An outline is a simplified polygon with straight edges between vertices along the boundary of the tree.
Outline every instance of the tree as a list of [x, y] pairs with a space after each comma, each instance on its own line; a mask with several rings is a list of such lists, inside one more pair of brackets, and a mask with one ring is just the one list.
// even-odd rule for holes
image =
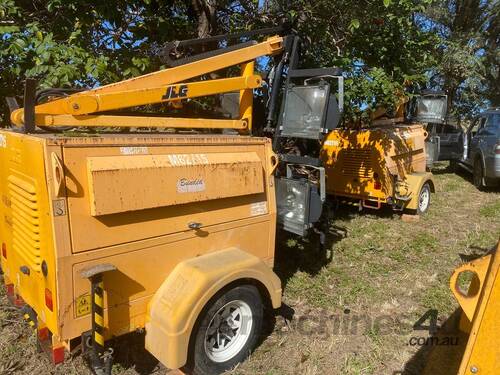
[[[9, 122], [4, 97], [22, 94], [25, 77], [37, 78], [40, 88], [55, 87], [92, 87], [117, 81], [160, 69], [163, 65], [157, 53], [164, 42], [205, 36], [230, 29], [230, 16], [240, 14], [248, 9], [248, 4], [243, 8], [238, 1], [188, 0], [157, 1], [153, 0], [118, 0], [102, 2], [90, 2], [82, 0], [0, 0], [0, 79], [2, 83], [0, 90], [0, 111], [3, 125]], [[228, 18], [222, 25], [218, 22], [222, 17]]]
[[378, 106], [393, 108], [399, 102], [404, 91], [410, 86], [426, 83], [426, 69], [434, 64], [432, 51], [437, 40], [434, 34], [421, 28], [417, 21], [419, 16], [430, 2], [425, 0], [366, 0], [360, 1], [344, 0], [333, 2], [326, 0], [318, 0], [313, 2], [306, 0], [293, 1], [277, 0], [274, 4], [275, 18], [288, 17], [309, 45], [305, 63], [311, 66], [338, 66], [344, 70], [346, 77], [347, 117], [358, 117], [363, 109], [373, 109]]
[[157, 53], [165, 42], [270, 26], [289, 21], [305, 42], [303, 67], [338, 66], [344, 70], [346, 78], [347, 117], [359, 117], [364, 109], [379, 106], [393, 107], [408, 88], [413, 86], [443, 88], [450, 92], [450, 102], [459, 114], [464, 114], [487, 102], [498, 103], [499, 21], [499, 2], [482, 0], [341, 0], [334, 2], [327, 0], [251, 0], [243, 1], [221, 0], [112, 0], [105, 2], [90, 2], [82, 0], [0, 0], [0, 111], [4, 124], [9, 121], [3, 98], [21, 93], [25, 77], [33, 77], [39, 80], [40, 87], [91, 87], [117, 81], [160, 69], [162, 65]]
[[489, 105], [500, 105], [500, 99], [498, 87], [500, 87], [499, 67], [500, 63], [500, 53], [498, 48], [500, 39], [500, 3], [496, 1], [474, 0], [436, 0], [427, 8], [425, 13], [424, 26], [436, 34], [439, 38], [435, 51], [436, 65], [429, 68], [431, 74], [429, 86], [443, 89], [448, 93], [449, 107], [454, 115], [461, 116], [470, 115]]

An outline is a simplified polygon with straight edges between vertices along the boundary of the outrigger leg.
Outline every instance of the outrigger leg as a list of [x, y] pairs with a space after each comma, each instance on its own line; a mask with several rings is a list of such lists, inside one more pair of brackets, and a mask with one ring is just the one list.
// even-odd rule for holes
[[101, 264], [84, 270], [80, 273], [82, 277], [90, 280], [91, 284], [91, 316], [92, 320], [91, 343], [91, 366], [96, 375], [110, 375], [111, 373], [113, 359], [112, 355], [114, 351], [110, 348], [105, 351], [104, 332], [104, 292], [103, 273], [116, 270], [116, 267], [110, 264]]

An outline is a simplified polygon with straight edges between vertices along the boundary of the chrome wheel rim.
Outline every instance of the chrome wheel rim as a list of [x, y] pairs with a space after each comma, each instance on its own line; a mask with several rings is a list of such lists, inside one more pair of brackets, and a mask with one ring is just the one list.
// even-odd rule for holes
[[210, 322], [206, 331], [204, 343], [205, 351], [208, 358], [215, 362], [225, 362], [236, 356], [248, 342], [252, 328], [253, 322], [251, 307], [245, 302], [240, 300], [236, 300], [228, 303], [222, 307], [215, 313]]
[[425, 187], [425, 188], [422, 189], [419, 199], [419, 208], [420, 212], [424, 212], [428, 208], [430, 199], [430, 193], [429, 189]]

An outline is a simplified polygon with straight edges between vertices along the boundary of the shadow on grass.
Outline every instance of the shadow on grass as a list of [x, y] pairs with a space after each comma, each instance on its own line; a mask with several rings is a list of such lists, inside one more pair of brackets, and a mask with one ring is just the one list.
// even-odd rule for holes
[[[474, 185], [473, 180], [473, 174], [469, 172], [463, 168], [459, 166], [457, 167], [456, 167], [454, 171], [448, 171], [448, 173], [454, 173], [465, 181], [469, 183], [470, 185]], [[500, 192], [500, 182], [497, 181], [497, 182], [496, 186], [492, 185], [490, 181], [487, 186], [481, 189], [481, 191], [486, 192]], [[435, 174], [437, 173], [432, 172]]]
[[120, 370], [133, 368], [138, 375], [149, 375], [155, 373], [165, 373], [166, 369], [156, 358], [145, 349], [145, 333], [133, 332], [113, 339], [109, 342], [109, 346], [113, 348], [114, 352], [114, 357], [113, 359], [114, 367], [118, 367]]
[[343, 224], [352, 220], [361, 215], [370, 216], [377, 218], [393, 218], [400, 215], [387, 205], [378, 210], [366, 208], [360, 211], [358, 207], [350, 204], [344, 204], [340, 203], [328, 225], [328, 230], [325, 231], [325, 244], [324, 249], [320, 246], [319, 235], [312, 231], [308, 236], [303, 238], [281, 230], [277, 230], [276, 241], [275, 266], [274, 270], [281, 280], [283, 289], [285, 288], [289, 280], [296, 272], [301, 271], [313, 276], [319, 273], [323, 267], [327, 265], [335, 255], [332, 252], [333, 245], [348, 236], [347, 228]]
[[276, 240], [275, 265], [274, 270], [279, 277], [282, 283], [282, 288], [285, 288], [289, 280], [296, 272], [301, 271], [305, 272], [312, 276], [318, 274], [322, 268], [330, 262], [332, 257], [331, 251], [333, 243], [347, 236], [347, 232], [345, 228], [339, 226], [331, 225], [325, 235], [325, 244], [323, 248], [320, 243], [319, 235], [313, 232], [306, 237], [302, 238], [281, 230], [277, 231]]
[[403, 370], [393, 372], [393, 375], [431, 375], [435, 374], [446, 375], [453, 375], [457, 374], [468, 339], [468, 335], [458, 329], [461, 313], [461, 309], [457, 309], [443, 324], [437, 332], [437, 333], [424, 339], [420, 337], [422, 344], [420, 348], [406, 364]]
[[345, 221], [349, 221], [361, 215], [364, 216], [372, 216], [380, 218], [393, 218], [401, 215], [401, 211], [394, 210], [389, 204], [383, 204], [380, 209], [376, 209], [370, 208], [365, 207], [360, 210], [358, 205], [354, 205], [355, 201], [350, 201], [346, 200], [337, 204], [337, 209], [335, 212], [334, 222], [336, 220]]

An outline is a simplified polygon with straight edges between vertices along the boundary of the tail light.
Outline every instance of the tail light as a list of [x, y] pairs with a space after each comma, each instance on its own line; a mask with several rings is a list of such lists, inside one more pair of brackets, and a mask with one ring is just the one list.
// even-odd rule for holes
[[7, 258], [7, 248], [5, 243], [2, 243], [2, 255], [6, 260]]
[[45, 341], [49, 339], [49, 331], [47, 327], [40, 327], [42, 328], [38, 328], [37, 331], [38, 340], [41, 341]]
[[53, 311], [53, 302], [52, 293], [49, 289], [45, 288], [45, 303], [47, 308], [51, 311]]
[[500, 154], [500, 143], [497, 143], [495, 150], [495, 154], [498, 154], [496, 155]]
[[8, 297], [13, 297], [14, 295], [14, 284], [7, 284], [6, 287], [6, 293]]
[[52, 361], [54, 365], [59, 364], [64, 362], [64, 347], [60, 346], [61, 347], [56, 347], [52, 348]]
[[377, 190], [381, 190], [382, 186], [381, 182], [379, 181], [375, 181], [374, 184], [374, 189]]

